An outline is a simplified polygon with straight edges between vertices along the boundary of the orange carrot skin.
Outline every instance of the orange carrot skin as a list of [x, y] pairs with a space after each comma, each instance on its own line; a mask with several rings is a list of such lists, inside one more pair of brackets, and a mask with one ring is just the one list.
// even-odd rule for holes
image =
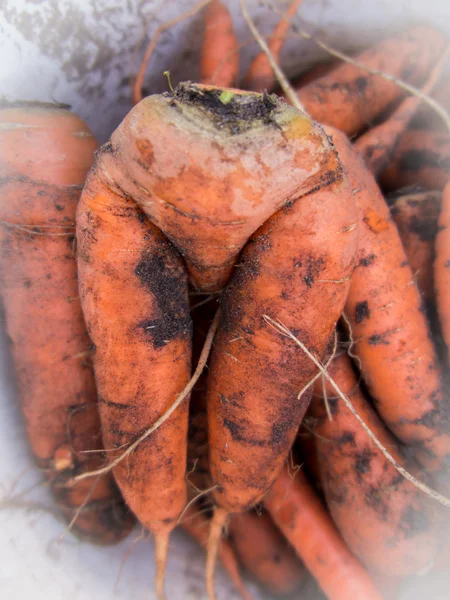
[[450, 143], [446, 132], [422, 129], [418, 130], [412, 129], [402, 135], [387, 167], [380, 175], [380, 184], [385, 191], [397, 190], [412, 185], [418, 185], [430, 190], [443, 189], [449, 179], [450, 165]]
[[[73, 476], [99, 467], [103, 460], [96, 392], [90, 357], [90, 343], [83, 320], [78, 293], [74, 240], [75, 230], [75, 213], [81, 187], [92, 161], [97, 144], [84, 123], [69, 111], [52, 105], [29, 104], [0, 110], [1, 136], [0, 152], [2, 191], [0, 241], [0, 284], [5, 318], [17, 375], [20, 399], [30, 446], [37, 463], [47, 478], [60, 510], [69, 521], [75, 516], [77, 509], [84, 505], [74, 524], [75, 533], [99, 543], [114, 543], [126, 536], [134, 523], [125, 506], [110, 474], [95, 482], [87, 480], [74, 484]], [[97, 450], [93, 455], [84, 453]]]
[[214, 496], [217, 504], [230, 512], [243, 512], [260, 500], [275, 479], [290, 449], [310, 399], [309, 392], [298, 399], [299, 392], [315, 375], [316, 367], [296, 344], [273, 329], [264, 319], [264, 315], [278, 319], [304, 343], [319, 359], [323, 358], [343, 308], [353, 270], [358, 233], [352, 196], [345, 181], [337, 180], [298, 200], [275, 215], [253, 236], [244, 249], [237, 269], [222, 299], [222, 320], [214, 345], [208, 382], [208, 412], [211, 474], [215, 485]]
[[[118, 456], [165, 412], [188, 382], [191, 368], [191, 320], [189, 314], [186, 272], [178, 253], [158, 229], [152, 225], [132, 200], [117, 193], [111, 184], [108, 188], [100, 179], [104, 155], [110, 151], [107, 145], [98, 152], [96, 162], [88, 177], [77, 212], [78, 263], [81, 301], [89, 333], [95, 348], [94, 363], [104, 441], [110, 461]], [[186, 501], [186, 482], [185, 477], [188, 416], [188, 399], [165, 422], [114, 469], [114, 475], [127, 503], [137, 517], [155, 536], [166, 534], [174, 527]]]
[[[232, 581], [236, 590], [240, 595], [243, 600], [253, 600], [250, 594], [246, 589], [241, 577], [238, 561], [236, 557], [231, 544], [223, 538], [220, 542], [219, 553], [219, 557], [223, 567], [226, 570]], [[182, 525], [183, 529], [197, 541], [202, 547], [206, 549], [208, 541], [209, 519], [199, 511], [199, 507], [193, 504], [184, 512]]]
[[[396, 83], [371, 74], [351, 64], [344, 63], [326, 75], [301, 88], [298, 92], [298, 97], [312, 117], [321, 123], [332, 126], [350, 135], [354, 135], [363, 130], [392, 103], [400, 99], [403, 93]], [[373, 69], [392, 74], [416, 86], [422, 84], [430, 69], [442, 53], [446, 44], [446, 36], [437, 30], [424, 26], [419, 26], [383, 40], [357, 57], [357, 61]]]
[[425, 467], [440, 469], [450, 453], [450, 436], [446, 428], [446, 417], [449, 409], [443, 395], [441, 375], [425, 315], [422, 310], [422, 301], [397, 230], [392, 220], [389, 209], [375, 181], [356, 152], [342, 133], [330, 131], [353, 188], [361, 225], [358, 265], [354, 272], [345, 310], [354, 342], [352, 352], [361, 360], [361, 369], [379, 413], [388, 426], [401, 441], [416, 448], [418, 458]]
[[213, 0], [207, 7], [205, 13], [205, 23], [204, 36], [200, 62], [200, 81], [205, 84], [215, 85], [219, 87], [231, 87], [236, 84], [239, 70], [239, 51], [238, 42], [234, 32], [232, 17], [226, 5], [218, 0]]
[[433, 275], [434, 249], [434, 243], [438, 230], [438, 220], [442, 195], [441, 191], [427, 191], [423, 192], [409, 193], [399, 196], [391, 207], [391, 214], [396, 225], [411, 268], [416, 279], [417, 285], [425, 301], [429, 303], [434, 300], [434, 279]]
[[329, 600], [347, 600], [354, 597], [363, 600], [381, 600], [382, 596], [377, 590], [364, 568], [352, 554], [339, 534], [331, 518], [301, 471], [291, 474], [285, 466], [263, 502], [275, 522], [294, 548]]
[[252, 512], [232, 515], [228, 525], [228, 530], [240, 561], [246, 569], [250, 573], [272, 594], [284, 596], [296, 592], [306, 580], [308, 573], [295, 554], [292, 548], [276, 527], [268, 514], [264, 513], [258, 515]]
[[447, 184], [443, 191], [442, 202], [438, 225], [438, 232], [435, 243], [436, 256], [434, 264], [434, 273], [437, 308], [443, 336], [448, 349], [450, 349], [450, 317], [449, 313], [450, 293], [450, 184]]
[[[321, 397], [322, 385], [316, 385], [316, 394], [320, 394], [312, 403], [312, 415], [316, 418], [315, 442], [320, 468], [320, 479], [330, 513], [348, 547], [372, 572], [399, 577], [412, 575], [427, 568], [434, 560], [437, 550], [437, 532], [433, 522], [430, 503], [423, 493], [402, 477], [373, 444], [367, 434], [337, 395], [334, 387], [327, 381], [326, 390], [332, 421], [328, 418], [324, 401]], [[355, 409], [379, 440], [389, 451], [399, 463], [414, 473], [414, 465], [406, 465], [398, 444], [382, 423], [361, 390], [350, 359], [345, 353], [335, 357], [327, 370], [341, 391], [349, 397]]]
[[[273, 88], [276, 80], [268, 59], [265, 53], [261, 52], [253, 61], [243, 84], [244, 89], [261, 92], [266, 91], [270, 92]], [[303, 0], [293, 0], [289, 6], [285, 14], [280, 20], [273, 32], [268, 43], [268, 47], [277, 63], [278, 63], [282, 48], [290, 27], [290, 20], [294, 17]]]

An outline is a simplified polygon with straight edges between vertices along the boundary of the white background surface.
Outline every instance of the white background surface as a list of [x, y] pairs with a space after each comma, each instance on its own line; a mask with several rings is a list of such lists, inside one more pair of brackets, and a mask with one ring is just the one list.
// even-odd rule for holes
[[[18, 98], [69, 103], [86, 121], [101, 141], [105, 141], [131, 107], [129, 78], [135, 71], [136, 48], [157, 26], [194, 5], [191, 1], [123, 0], [3, 0], [0, 4], [0, 94]], [[5, 341], [0, 341], [0, 598], [29, 598], [35, 600], [152, 599], [153, 572], [151, 541], [147, 538], [133, 545], [141, 530], [135, 530], [127, 540], [112, 548], [96, 547], [77, 541], [69, 534], [58, 544], [65, 527], [52, 516], [36, 509], [27, 509], [19, 503], [52, 504], [44, 489], [37, 488], [17, 497], [41, 478], [29, 458], [20, 415], [16, 406], [13, 372]], [[410, 22], [427, 20], [450, 31], [450, 0], [305, 0], [300, 13], [308, 28], [342, 49], [351, 50], [366, 45], [386, 32], [404, 27]], [[183, 79], [196, 79], [203, 18], [198, 15], [164, 34], [150, 66], [146, 87], [150, 94], [168, 89], [162, 71], [170, 70], [174, 84]], [[182, 532], [172, 538], [167, 581], [168, 600], [200, 600], [203, 596], [203, 554]], [[302, 71], [308, 63], [321, 56], [314, 44], [290, 38], [282, 57], [282, 63], [289, 75]], [[404, 598], [449, 599], [448, 582], [434, 589], [426, 579], [416, 580]], [[277, 19], [270, 10], [252, 0], [248, 4], [260, 30], [267, 34]], [[243, 44], [251, 39], [240, 13], [239, 0], [229, 0], [239, 38]], [[218, 572], [220, 598], [233, 599], [230, 585], [224, 573]], [[242, 48], [243, 68], [247, 68], [251, 58], [257, 51], [255, 44], [249, 43]], [[116, 581], [123, 561], [133, 546], [133, 552], [124, 565], [117, 586]], [[14, 497], [14, 509], [9, 505]]]

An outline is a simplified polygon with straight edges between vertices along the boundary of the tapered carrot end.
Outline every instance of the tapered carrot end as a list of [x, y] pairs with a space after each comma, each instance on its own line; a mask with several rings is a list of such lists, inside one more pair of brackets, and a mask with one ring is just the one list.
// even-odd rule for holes
[[223, 529], [226, 523], [228, 516], [228, 512], [222, 508], [216, 508], [211, 522], [207, 550], [206, 577], [206, 587], [208, 598], [210, 600], [216, 600], [215, 583], [215, 570], [217, 561], [217, 557]]
[[168, 553], [169, 533], [165, 532], [155, 535], [155, 551], [156, 573], [156, 577], [155, 588], [157, 600], [166, 600], [164, 589], [164, 584], [167, 560]]

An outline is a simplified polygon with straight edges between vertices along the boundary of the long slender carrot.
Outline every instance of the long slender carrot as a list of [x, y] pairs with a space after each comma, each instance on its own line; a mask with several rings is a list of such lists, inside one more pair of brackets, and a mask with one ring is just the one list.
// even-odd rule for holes
[[434, 243], [438, 230], [438, 220], [442, 195], [440, 191], [419, 192], [403, 194], [399, 196], [391, 207], [391, 214], [396, 224], [407, 257], [417, 283], [418, 288], [426, 302], [430, 303], [434, 297], [434, 288], [433, 265], [435, 255]]
[[236, 84], [239, 70], [239, 61], [238, 42], [234, 31], [232, 18], [226, 5], [219, 0], [213, 0], [205, 10], [205, 25], [203, 42], [200, 61], [200, 81], [205, 84], [211, 84], [220, 87], [231, 87]]
[[420, 130], [411, 129], [402, 135], [388, 165], [380, 175], [380, 184], [385, 191], [397, 190], [412, 185], [419, 185], [431, 190], [443, 189], [449, 179], [450, 167], [450, 143], [448, 134], [440, 131], [418, 129]]
[[[403, 92], [394, 82], [372, 74], [346, 62], [324, 76], [301, 88], [298, 92], [299, 98], [310, 115], [320, 122], [334, 127], [350, 135], [359, 133], [372, 123], [374, 119], [393, 103], [401, 98]], [[372, 69], [382, 71], [398, 77], [414, 85], [421, 85], [431, 67], [441, 55], [447, 43], [445, 35], [436, 29], [424, 26], [419, 26], [385, 39], [358, 56], [357, 61]]]
[[[191, 324], [187, 292], [187, 279], [181, 257], [155, 226], [151, 224], [133, 201], [116, 192], [110, 182], [105, 183], [98, 175], [104, 173], [103, 158], [109, 155], [108, 146], [103, 146], [97, 155], [96, 163], [87, 180], [77, 212], [78, 261], [81, 301], [89, 333], [95, 347], [94, 360], [104, 440], [110, 461], [115, 459], [163, 414], [185, 387], [190, 377]], [[163, 599], [162, 582], [167, 551], [168, 537], [186, 503], [186, 484], [185, 477], [188, 410], [184, 402], [160, 428], [114, 468], [114, 475], [127, 503], [137, 517], [155, 536], [157, 569], [157, 596]]]
[[434, 265], [434, 273], [437, 307], [443, 336], [448, 349], [450, 349], [450, 317], [449, 313], [450, 293], [450, 184], [447, 184], [444, 190], [442, 198], [442, 205], [439, 220], [439, 227], [435, 245], [436, 257]]
[[[433, 517], [435, 506], [416, 488], [402, 477], [397, 471], [374, 446], [364, 430], [335, 394], [334, 387], [327, 381], [323, 387], [321, 381], [316, 384], [316, 392], [319, 396], [312, 402], [312, 415], [317, 422], [314, 429], [316, 450], [320, 467], [320, 479], [330, 513], [340, 532], [351, 551], [372, 571], [397, 577], [412, 575], [429, 567], [436, 555], [438, 538]], [[353, 405], [361, 417], [400, 464], [406, 464], [399, 445], [386, 429], [362, 392], [349, 357], [344, 353], [333, 359], [328, 371], [343, 393], [350, 397]], [[324, 406], [328, 403], [330, 418]], [[415, 469], [411, 463], [408, 470]]]
[[248, 512], [232, 515], [228, 525], [228, 530], [234, 547], [241, 562], [248, 572], [252, 574], [271, 594], [285, 596], [295, 593], [305, 581], [308, 575], [306, 570], [299, 560], [292, 548], [276, 527], [268, 514], [264, 513], [258, 515], [252, 512]]
[[[253, 600], [245, 585], [241, 577], [239, 565], [231, 544], [222, 538], [218, 552], [220, 560], [224, 569], [226, 570], [231, 579], [236, 590], [240, 595], [243, 600]], [[206, 549], [208, 541], [209, 519], [200, 512], [197, 506], [190, 506], [183, 516], [182, 528], [190, 535], [204, 548]]]
[[[273, 88], [276, 80], [266, 54], [262, 51], [254, 59], [244, 80], [243, 87], [248, 90], [261, 92], [265, 90], [270, 92]], [[290, 21], [295, 15], [301, 5], [303, 0], [293, 0], [285, 14], [273, 31], [268, 43], [269, 49], [278, 63], [282, 48], [289, 30], [290, 25]]]
[[91, 133], [81, 120], [65, 108], [37, 103], [3, 106], [0, 112], [0, 164], [2, 199], [0, 205], [0, 285], [6, 325], [11, 344], [28, 438], [36, 462], [43, 471], [62, 511], [77, 533], [99, 543], [114, 543], [129, 533], [133, 523], [110, 474], [96, 480], [73, 483], [73, 476], [96, 468], [102, 460], [102, 443], [95, 385], [90, 359], [90, 345], [83, 319], [79, 300], [74, 242], [76, 205], [97, 144]]
[[417, 287], [397, 230], [391, 218], [389, 209], [375, 181], [356, 151], [342, 133], [329, 130], [353, 188], [361, 225], [360, 232], [359, 265], [354, 271], [345, 310], [353, 341], [352, 354], [356, 355], [379, 413], [389, 427], [403, 442], [416, 448], [416, 454], [423, 464], [434, 469], [442, 468], [450, 451], [450, 437], [446, 424], [448, 406], [444, 399], [440, 372]]
[[354, 598], [360, 600], [381, 600], [382, 596], [377, 590], [364, 568], [352, 554], [339, 534], [332, 520], [301, 471], [292, 474], [285, 466], [265, 498], [264, 503], [274, 521], [290, 542], [329, 600], [347, 600]]
[[[269, 325], [264, 316], [279, 318], [288, 327], [295, 330], [316, 355], [323, 358], [346, 298], [354, 262], [358, 234], [352, 196], [337, 169], [333, 176], [339, 179], [334, 182], [324, 181], [323, 186], [270, 218], [245, 247], [238, 267], [222, 299], [223, 319], [215, 342], [208, 381], [208, 410], [211, 470], [218, 523], [225, 521], [225, 512], [243, 512], [261, 499], [276, 477], [289, 451], [309, 402], [310, 394], [298, 395], [316, 374], [316, 368], [307, 357]], [[214, 562], [212, 557], [206, 566], [209, 595], [214, 598], [211, 581]], [[214, 519], [211, 531], [211, 548], [218, 528]]]
[[[372, 173], [376, 176], [387, 166], [391, 158], [392, 153], [397, 144], [400, 137], [405, 131], [421, 104], [422, 100], [419, 96], [410, 96], [404, 100], [394, 112], [386, 121], [372, 128], [355, 141], [355, 146], [363, 157], [367, 166]], [[449, 46], [432, 70], [425, 84], [421, 90], [423, 94], [429, 95], [433, 89], [440, 77], [444, 68], [448, 61]]]

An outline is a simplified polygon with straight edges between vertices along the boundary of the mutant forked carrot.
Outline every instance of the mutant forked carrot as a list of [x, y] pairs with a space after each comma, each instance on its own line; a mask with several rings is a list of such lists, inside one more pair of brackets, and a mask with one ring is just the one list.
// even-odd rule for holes
[[360, 600], [381, 600], [382, 596], [377, 590], [369, 575], [359, 561], [354, 557], [341, 537], [328, 513], [301, 471], [292, 472], [285, 466], [264, 500], [264, 504], [277, 525], [294, 548], [329, 600], [347, 600], [354, 598]]
[[[261, 52], [256, 56], [251, 65], [243, 83], [243, 87], [249, 90], [261, 92], [265, 90], [269, 92], [273, 89], [276, 81], [274, 74], [269, 61], [265, 53]], [[278, 24], [273, 31], [268, 43], [268, 47], [276, 61], [278, 62], [282, 48], [290, 26], [290, 21], [295, 15], [301, 5], [303, 0], [293, 0], [285, 14], [280, 20]]]
[[423, 129], [411, 129], [402, 135], [391, 157], [389, 164], [382, 172], [380, 176], [380, 184], [385, 191], [397, 190], [407, 186], [418, 185], [430, 190], [443, 189], [449, 179], [450, 173], [450, 140], [447, 132]]
[[90, 343], [83, 320], [78, 292], [74, 238], [75, 234], [75, 212], [81, 189], [98, 144], [84, 123], [63, 106], [34, 103], [1, 106], [0, 112], [0, 165], [2, 196], [0, 207], [0, 292], [17, 375], [20, 399], [30, 446], [37, 463], [47, 478], [59, 508], [77, 533], [99, 543], [114, 543], [129, 533], [133, 523], [110, 474], [92, 480], [73, 482], [74, 475], [95, 469], [103, 459], [96, 391], [90, 356]]
[[[213, 495], [218, 506], [212, 528], [211, 549], [221, 527], [214, 526], [225, 521], [227, 513], [241, 512], [250, 508], [263, 497], [279, 472], [292, 444], [309, 402], [310, 393], [300, 394], [316, 374], [316, 367], [296, 345], [273, 328], [265, 317], [278, 319], [298, 336], [322, 360], [329, 344], [346, 298], [354, 265], [358, 231], [353, 199], [337, 163], [331, 162], [328, 173], [317, 190], [294, 201], [268, 220], [247, 243], [221, 302], [222, 318], [211, 359], [211, 367], [208, 378], [208, 409], [211, 475], [215, 487]], [[213, 598], [211, 579], [214, 561], [212, 557], [208, 564], [208, 590]]]
[[446, 424], [449, 407], [443, 396], [441, 375], [425, 317], [422, 311], [422, 301], [397, 230], [391, 218], [389, 209], [374, 179], [355, 150], [344, 135], [330, 129], [330, 133], [348, 175], [354, 194], [361, 224], [357, 267], [354, 272], [345, 310], [352, 341], [351, 353], [355, 355], [380, 415], [396, 436], [406, 444], [416, 447], [417, 456], [423, 464], [435, 469], [442, 468], [450, 451], [450, 437]]
[[[328, 382], [324, 384], [319, 380], [316, 384], [316, 398], [312, 401], [311, 412], [316, 421], [314, 429], [317, 458], [319, 465], [321, 485], [333, 520], [351, 551], [371, 570], [383, 576], [389, 575], [401, 577], [423, 571], [433, 563], [437, 549], [437, 533], [433, 521], [434, 504], [423, 493], [402, 477], [375, 446], [358, 422], [335, 393], [335, 388]], [[347, 395], [360, 416], [399, 463], [406, 465], [398, 443], [383, 425], [360, 388], [350, 358], [343, 353], [333, 359], [327, 371], [343, 393]], [[329, 414], [324, 403], [328, 402]]]
[[[354, 135], [365, 129], [373, 120], [393, 103], [401, 98], [403, 93], [396, 83], [368, 72], [350, 63], [343, 63], [328, 73], [298, 90], [298, 97], [312, 117], [320, 122], [334, 127], [350, 135]], [[447, 43], [445, 35], [438, 30], [425, 26], [419, 26], [385, 39], [362, 53], [355, 60], [371, 69], [388, 73], [415, 86], [422, 85], [431, 68], [442, 54]]]
[[[297, 197], [340, 174], [337, 159], [325, 134], [303, 114], [279, 101], [262, 95], [182, 83], [173, 93], [147, 97], [131, 111], [107, 143], [100, 149], [81, 198], [77, 223], [79, 273], [82, 305], [89, 332], [95, 346], [94, 365], [100, 398], [100, 411], [106, 447], [121, 491], [134, 513], [156, 536], [159, 564], [158, 593], [162, 595], [162, 577], [168, 537], [184, 506], [186, 498], [187, 403], [182, 404], [153, 434], [125, 455], [130, 443], [135, 443], [173, 404], [190, 377], [191, 330], [186, 270], [193, 285], [203, 291], [219, 290], [227, 280], [240, 250], [249, 237], [271, 214]], [[347, 255], [351, 264], [353, 234], [342, 235], [342, 248], [348, 248], [338, 269], [344, 269]], [[339, 196], [330, 193], [329, 201], [346, 197], [343, 189]], [[298, 273], [310, 273], [306, 264]]]
[[[370, 171], [376, 176], [380, 174], [388, 164], [399, 139], [406, 129], [422, 103], [422, 98], [414, 95], [405, 99], [400, 105], [386, 121], [373, 127], [361, 136], [355, 142], [355, 146], [363, 157], [366, 164]], [[426, 82], [421, 91], [426, 95], [430, 94], [440, 77], [448, 61], [449, 47], [448, 47], [440, 59], [433, 68]]]
[[266, 513], [258, 514], [251, 511], [233, 515], [228, 524], [228, 531], [237, 554], [242, 564], [271, 594], [284, 596], [296, 593], [308, 577], [308, 573], [287, 541], [276, 527], [269, 515]]
[[232, 17], [226, 5], [219, 0], [212, 0], [205, 10], [204, 35], [200, 61], [200, 79], [202, 83], [215, 85], [219, 87], [231, 87], [236, 85], [239, 69], [239, 59], [238, 42], [234, 32]]
[[438, 230], [438, 220], [442, 197], [442, 193], [438, 191], [425, 191], [423, 192], [411, 192], [400, 195], [391, 206], [391, 214], [396, 225], [408, 260], [417, 283], [418, 288], [426, 302], [431, 302], [435, 296], [434, 288], [433, 265], [435, 254], [434, 243]]
[[[227, 572], [236, 590], [243, 600], [251, 600], [252, 598], [245, 586], [241, 576], [238, 562], [231, 544], [222, 538], [218, 552], [221, 563], [223, 567]], [[205, 550], [208, 542], [209, 520], [200, 510], [198, 506], [194, 505], [187, 508], [183, 516], [182, 528], [201, 545]]]
[[443, 336], [448, 349], [450, 349], [450, 316], [449, 312], [450, 302], [450, 184], [447, 184], [444, 190], [442, 198], [442, 205], [438, 223], [439, 225], [438, 232], [435, 243], [435, 247], [436, 257], [434, 265], [434, 275], [437, 307]]

